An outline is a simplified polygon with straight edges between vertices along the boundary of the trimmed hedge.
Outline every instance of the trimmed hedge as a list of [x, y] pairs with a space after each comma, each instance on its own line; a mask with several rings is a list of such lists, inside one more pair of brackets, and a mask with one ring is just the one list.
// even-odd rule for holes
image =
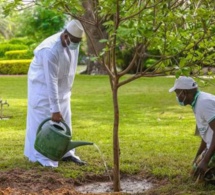
[[11, 50], [13, 51], [9, 51], [5, 52], [5, 55], [6, 59], [31, 59], [33, 56], [33, 52], [29, 52], [28, 50]]
[[0, 74], [7, 75], [12, 75], [27, 74], [29, 66], [32, 60], [31, 59], [28, 59], [24, 60], [4, 60], [0, 61]]
[[1, 43], [0, 46], [0, 57], [4, 57], [5, 53], [5, 52], [13, 50], [24, 50], [28, 49], [28, 46], [20, 44], [15, 44]]

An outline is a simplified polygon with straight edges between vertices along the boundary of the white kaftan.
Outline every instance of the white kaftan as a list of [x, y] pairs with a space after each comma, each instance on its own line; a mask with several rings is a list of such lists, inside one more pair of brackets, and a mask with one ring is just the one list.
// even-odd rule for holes
[[[25, 143], [24, 154], [30, 161], [35, 162], [37, 161], [44, 166], [48, 166], [57, 167], [59, 162], [53, 161], [44, 156], [38, 152], [34, 148], [34, 144], [38, 127], [42, 121], [49, 117], [55, 112], [61, 112], [63, 118], [69, 127], [71, 128], [71, 110], [70, 103], [71, 89], [74, 80], [77, 64], [78, 59], [79, 47], [75, 50], [70, 50], [66, 47], [63, 47], [61, 41], [60, 37], [61, 33], [58, 33], [44, 40], [34, 51], [34, 57], [30, 65], [28, 73], [28, 102], [27, 125]], [[65, 154], [65, 156], [74, 155], [74, 149]]]

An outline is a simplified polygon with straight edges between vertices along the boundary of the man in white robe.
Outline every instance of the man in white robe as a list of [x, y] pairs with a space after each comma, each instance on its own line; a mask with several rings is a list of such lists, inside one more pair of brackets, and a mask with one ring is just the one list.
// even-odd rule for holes
[[[66, 27], [64, 31], [53, 35], [44, 40], [34, 51], [34, 57], [28, 71], [28, 102], [27, 125], [25, 141], [24, 155], [32, 162], [39, 162], [42, 166], [58, 167], [58, 162], [50, 159], [35, 150], [34, 146], [37, 130], [42, 121], [50, 117], [52, 121], [58, 123], [63, 120], [65, 121], [67, 125], [71, 128], [71, 109], [70, 102], [71, 90], [75, 75], [78, 60], [79, 48], [79, 44], [82, 38], [83, 30], [81, 23], [77, 20], [72, 20]], [[68, 151], [61, 160], [66, 161], [72, 161], [80, 165], [84, 165], [86, 163], [80, 160], [80, 158], [74, 154], [74, 150]]]

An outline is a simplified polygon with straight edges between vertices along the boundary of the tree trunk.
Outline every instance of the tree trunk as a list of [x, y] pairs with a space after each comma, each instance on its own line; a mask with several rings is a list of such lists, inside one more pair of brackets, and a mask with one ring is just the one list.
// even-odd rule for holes
[[87, 57], [88, 57], [86, 62], [87, 68], [86, 70], [81, 73], [83, 74], [87, 74], [91, 75], [100, 74], [107, 74], [106, 68], [100, 63], [98, 61], [94, 62], [90, 60], [90, 56], [91, 57], [95, 56], [95, 54], [101, 52], [104, 47], [104, 43], [100, 43], [99, 40], [108, 38], [107, 37], [107, 34], [105, 28], [100, 24], [102, 24], [101, 20], [100, 22], [97, 21], [99, 21], [97, 17], [94, 12], [95, 11], [93, 1], [91, 0], [86, 0], [88, 1], [84, 1], [83, 6], [85, 9], [85, 13], [83, 17], [85, 21], [88, 21], [93, 22], [97, 25], [93, 25], [86, 22], [84, 24], [85, 30], [88, 36], [87, 37]]
[[120, 171], [119, 160], [119, 156], [120, 152], [118, 132], [119, 124], [119, 113], [118, 96], [118, 90], [117, 83], [114, 83], [113, 89], [112, 92], [113, 96], [114, 114], [114, 119], [113, 136], [113, 156], [114, 162], [113, 179], [113, 184], [114, 192], [118, 192], [121, 190], [120, 183]]
[[[81, 74], [96, 75], [106, 75], [107, 73], [107, 72], [104, 66], [98, 62], [89, 61], [91, 60], [89, 59], [86, 60], [86, 66], [87, 64], [86, 70], [82, 71]], [[92, 55], [91, 53], [90, 55]]]

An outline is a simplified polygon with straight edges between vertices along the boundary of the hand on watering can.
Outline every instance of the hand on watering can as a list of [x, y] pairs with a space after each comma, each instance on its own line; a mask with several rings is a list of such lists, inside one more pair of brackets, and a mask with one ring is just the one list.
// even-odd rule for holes
[[203, 159], [198, 165], [195, 171], [194, 176], [196, 176], [196, 177], [200, 175], [203, 176], [207, 169], [207, 164]]
[[57, 113], [52, 113], [52, 115], [51, 120], [55, 122], [59, 122], [58, 123], [64, 120], [63, 119], [63, 118], [60, 112], [55, 112]]

